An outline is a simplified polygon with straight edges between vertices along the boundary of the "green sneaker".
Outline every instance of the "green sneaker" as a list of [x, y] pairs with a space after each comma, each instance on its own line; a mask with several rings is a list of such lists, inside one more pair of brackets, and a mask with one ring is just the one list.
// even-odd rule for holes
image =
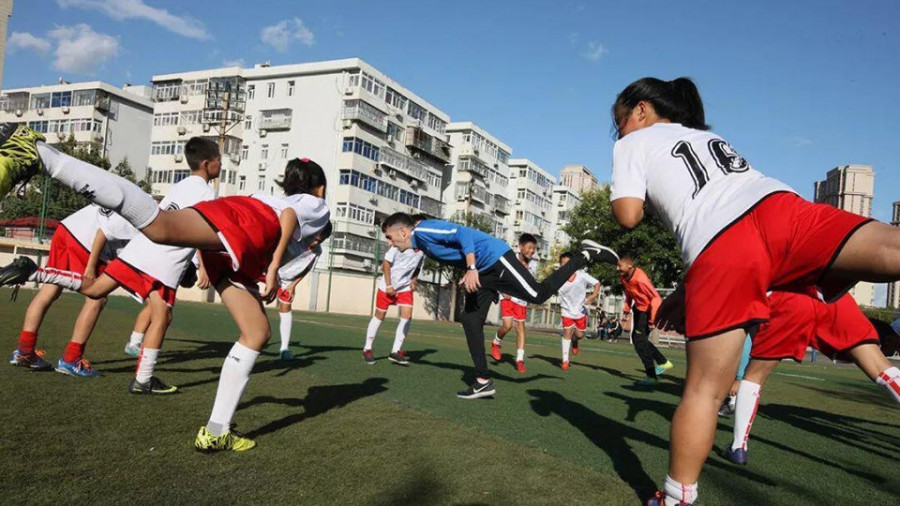
[[4, 123], [0, 125], [0, 201], [18, 184], [24, 184], [41, 170], [42, 163], [37, 149], [36, 142], [45, 140], [44, 136], [22, 124]]
[[205, 452], [226, 451], [234, 451], [238, 452], [250, 450], [256, 446], [256, 443], [252, 440], [243, 436], [232, 429], [220, 436], [213, 436], [204, 425], [199, 431], [195, 439], [194, 445], [197, 450]]
[[659, 365], [656, 366], [655, 371], [656, 375], [658, 376], [663, 374], [674, 367], [674, 364], [670, 361], [667, 360], [666, 363]]

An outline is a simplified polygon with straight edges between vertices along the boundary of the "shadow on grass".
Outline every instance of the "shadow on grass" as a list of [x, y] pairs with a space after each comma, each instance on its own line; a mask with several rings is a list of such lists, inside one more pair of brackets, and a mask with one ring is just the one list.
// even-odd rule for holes
[[387, 378], [370, 378], [360, 383], [316, 386], [310, 387], [305, 398], [278, 398], [270, 396], [258, 396], [241, 404], [237, 409], [243, 409], [262, 404], [275, 404], [295, 408], [303, 408], [302, 412], [291, 414], [269, 423], [264, 426], [246, 433], [248, 437], [252, 438], [281, 430], [310, 418], [320, 415], [336, 408], [343, 407], [355, 401], [386, 391]]
[[[596, 413], [582, 404], [567, 399], [557, 392], [531, 389], [526, 392], [532, 396], [531, 405], [534, 412], [541, 416], [559, 415], [584, 434], [592, 443], [608, 455], [616, 472], [622, 480], [632, 488], [639, 499], [643, 501], [650, 497], [657, 489], [655, 481], [645, 473], [641, 462], [631, 447], [632, 442], [641, 442], [667, 451], [669, 445], [668, 441], [655, 435]], [[758, 483], [769, 485], [775, 485], [772, 481], [760, 475], [719, 462], [713, 461], [709, 464], [730, 469], [734, 472]], [[648, 401], [647, 406], [654, 403], [669, 406], [669, 410], [673, 411], [675, 407], [656, 401]], [[748, 496], [746, 504], [761, 504]]]
[[424, 504], [439, 504], [445, 491], [446, 487], [437, 477], [433, 469], [418, 465], [415, 474], [404, 478], [404, 483], [398, 487], [394, 487], [387, 492], [385, 497], [370, 504], [381, 506], [416, 506]]
[[[415, 363], [443, 369], [458, 371], [462, 373], [461, 380], [468, 385], [475, 381], [475, 374], [473, 366], [444, 362], [439, 362], [424, 360], [419, 360]], [[526, 374], [518, 376], [510, 376], [492, 371], [490, 376], [496, 380], [512, 383], [527, 383], [542, 379], [561, 379], [557, 376], [542, 374]]]

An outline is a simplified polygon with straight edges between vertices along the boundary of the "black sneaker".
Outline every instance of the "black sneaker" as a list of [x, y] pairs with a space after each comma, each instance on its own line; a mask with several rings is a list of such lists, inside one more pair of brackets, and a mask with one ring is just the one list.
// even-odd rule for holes
[[718, 410], [718, 415], [721, 416], [726, 417], [734, 415], [735, 411], [735, 407], [731, 403], [731, 397], [725, 399], [719, 411]]
[[481, 383], [476, 380], [470, 387], [463, 391], [457, 393], [457, 397], [464, 399], [474, 399], [491, 396], [495, 395], [494, 380], [488, 379], [487, 383]]
[[591, 240], [582, 240], [581, 247], [582, 252], [589, 263], [601, 262], [616, 265], [619, 260], [619, 256], [610, 248]]
[[365, 363], [369, 365], [374, 365], [376, 362], [372, 351], [370, 350], [364, 350], [363, 353]]
[[401, 350], [397, 352], [389, 354], [388, 359], [392, 362], [396, 363], [400, 365], [409, 365], [409, 360], [405, 353]]
[[39, 269], [37, 264], [28, 257], [23, 256], [17, 258], [7, 266], [0, 268], [0, 286], [6, 286], [17, 285], [25, 283], [32, 274]]
[[135, 394], [152, 395], [164, 395], [173, 394], [178, 391], [178, 387], [167, 385], [153, 375], [147, 383], [139, 383], [134, 377], [129, 385], [129, 393]]

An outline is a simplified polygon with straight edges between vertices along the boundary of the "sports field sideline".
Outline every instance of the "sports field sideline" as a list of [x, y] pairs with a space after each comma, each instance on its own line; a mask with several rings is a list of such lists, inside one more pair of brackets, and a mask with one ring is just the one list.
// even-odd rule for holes
[[[263, 351], [236, 417], [237, 427], [260, 444], [253, 452], [206, 455], [193, 451], [193, 436], [208, 416], [223, 358], [238, 334], [224, 307], [180, 302], [157, 369], [159, 376], [183, 389], [173, 397], [137, 397], [126, 392], [135, 361], [121, 353], [139, 307], [130, 299], [113, 297], [85, 354], [105, 376], [96, 380], [70, 378], [53, 372], [33, 373], [6, 365], [0, 367], [0, 447], [3, 473], [0, 496], [11, 503], [194, 504], [569, 504], [633, 505], [653, 491], [666, 472], [669, 422], [681, 392], [684, 363], [683, 351], [667, 351], [677, 366], [655, 391], [641, 391], [631, 386], [643, 373], [630, 345], [585, 341], [569, 372], [559, 370], [559, 337], [531, 332], [527, 352], [527, 374], [516, 373], [510, 361], [492, 367], [498, 390], [496, 398], [465, 402], [453, 395], [470, 381], [471, 364], [459, 324], [414, 321], [406, 345], [414, 363], [406, 368], [386, 361], [395, 320], [387, 322], [374, 348], [379, 363], [366, 367], [360, 354], [367, 317], [295, 312], [294, 362], [278, 361], [276, 342]], [[887, 504], [900, 497], [900, 479], [897, 475], [900, 427], [891, 399], [854, 368], [785, 364], [766, 385], [751, 439], [749, 466], [741, 469], [714, 455], [706, 464], [702, 505]], [[42, 330], [40, 345], [54, 362], [67, 340], [82, 297], [67, 295], [53, 307]], [[7, 302], [9, 291], [0, 289], [0, 325], [10, 353], [32, 291], [23, 291], [17, 302]], [[716, 450], [731, 439], [731, 419], [720, 419]]]

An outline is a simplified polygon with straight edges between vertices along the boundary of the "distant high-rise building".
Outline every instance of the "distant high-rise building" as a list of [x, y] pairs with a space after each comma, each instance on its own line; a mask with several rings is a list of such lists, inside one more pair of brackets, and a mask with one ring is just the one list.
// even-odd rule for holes
[[2, 89], [3, 72], [5, 61], [5, 54], [7, 35], [8, 21], [12, 14], [13, 8], [13, 0], [0, 0], [0, 89]]
[[[816, 182], [814, 188], [815, 202], [828, 204], [843, 210], [867, 217], [871, 217], [874, 191], [875, 174], [871, 166], [851, 164], [834, 168], [827, 173], [825, 180]], [[850, 292], [858, 304], [871, 306], [874, 302], [874, 283], [859, 282]]]
[[[890, 308], [900, 308], [900, 282], [896, 282], [887, 284], [887, 295], [886, 306]], [[892, 226], [900, 227], [900, 201], [893, 202], [893, 209], [891, 223]]]
[[585, 165], [570, 165], [563, 168], [560, 173], [561, 185], [570, 188], [577, 196], [584, 192], [598, 187], [598, 180]]

